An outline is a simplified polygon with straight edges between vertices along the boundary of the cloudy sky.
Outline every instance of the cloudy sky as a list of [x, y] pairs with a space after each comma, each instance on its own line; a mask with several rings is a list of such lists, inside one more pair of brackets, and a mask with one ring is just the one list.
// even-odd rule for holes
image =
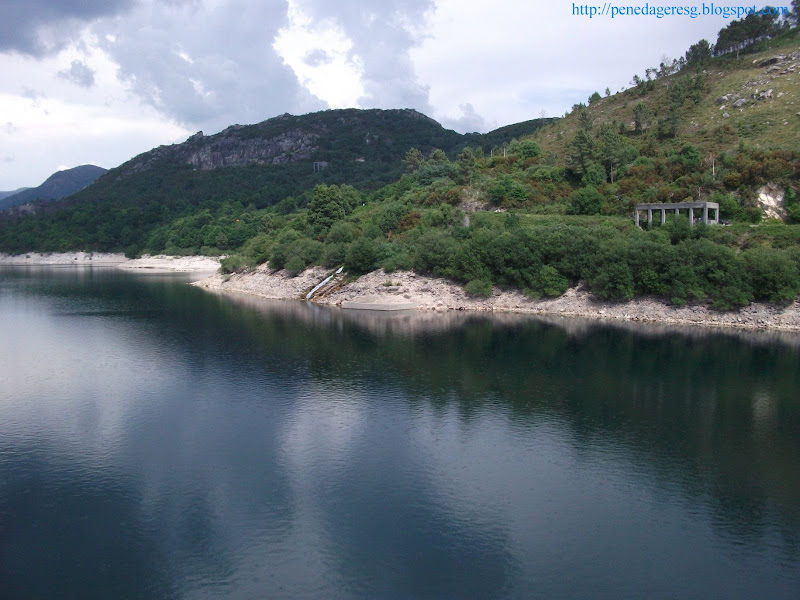
[[415, 108], [459, 131], [483, 131], [546, 114], [557, 117], [593, 91], [626, 87], [633, 74], [659, 63], [663, 56], [679, 57], [690, 44], [705, 36], [713, 42], [725, 22], [721, 18], [647, 17], [606, 18], [573, 16], [573, 2], [528, 0], [493, 2], [470, 0], [57, 0], [1, 0], [0, 15], [0, 190], [37, 185], [56, 170], [90, 163], [110, 168], [153, 146], [181, 141], [200, 129], [209, 135], [233, 123], [254, 123], [285, 112], [297, 114], [328, 108]]

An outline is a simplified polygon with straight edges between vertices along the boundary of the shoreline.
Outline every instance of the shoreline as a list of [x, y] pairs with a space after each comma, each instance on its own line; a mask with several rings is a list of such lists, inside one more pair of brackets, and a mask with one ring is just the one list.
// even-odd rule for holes
[[[659, 324], [800, 332], [800, 301], [785, 307], [756, 303], [735, 312], [718, 312], [709, 309], [707, 305], [699, 304], [676, 307], [654, 298], [639, 298], [623, 303], [608, 302], [595, 299], [581, 286], [570, 288], [562, 297], [536, 300], [527, 298], [518, 290], [495, 290], [490, 298], [474, 298], [467, 295], [461, 286], [445, 279], [425, 276], [410, 272], [386, 273], [379, 269], [350, 282], [342, 280], [321, 297], [312, 298], [312, 303], [343, 308], [357, 304], [383, 305], [383, 309], [413, 305], [415, 311], [461, 311], [510, 313]], [[314, 266], [292, 278], [284, 271], [272, 272], [264, 265], [249, 273], [226, 275], [216, 274], [190, 284], [209, 291], [237, 293], [277, 300], [301, 300], [310, 289], [330, 274], [330, 270]]]
[[40, 266], [63, 267], [111, 267], [126, 270], [139, 270], [151, 272], [205, 272], [216, 271], [220, 265], [220, 259], [215, 257], [197, 256], [178, 256], [158, 255], [154, 256], [146, 255], [136, 259], [130, 259], [119, 253], [94, 253], [88, 252], [42, 253], [33, 252], [25, 254], [15, 255], [0, 254], [0, 266]]

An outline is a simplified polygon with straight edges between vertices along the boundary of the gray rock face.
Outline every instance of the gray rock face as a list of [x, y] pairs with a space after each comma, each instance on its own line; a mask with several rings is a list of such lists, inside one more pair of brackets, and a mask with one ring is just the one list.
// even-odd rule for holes
[[214, 137], [198, 147], [189, 146], [178, 151], [178, 157], [181, 161], [192, 165], [199, 169], [206, 170], [227, 166], [243, 166], [255, 164], [282, 164], [302, 160], [308, 160], [317, 149], [316, 141], [320, 136], [298, 130], [291, 130], [269, 139], [260, 138], [244, 139], [238, 137], [222, 135]]

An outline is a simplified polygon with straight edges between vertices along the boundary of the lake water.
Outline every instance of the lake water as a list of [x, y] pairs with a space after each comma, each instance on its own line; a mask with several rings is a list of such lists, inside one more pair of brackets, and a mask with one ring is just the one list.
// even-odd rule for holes
[[186, 285], [187, 276], [125, 273], [112, 269], [3, 268], [0, 272], [0, 598], [75, 598], [800, 598], [800, 336], [607, 325], [568, 320], [547, 322], [519, 316], [354, 313], [299, 303], [212, 295]]

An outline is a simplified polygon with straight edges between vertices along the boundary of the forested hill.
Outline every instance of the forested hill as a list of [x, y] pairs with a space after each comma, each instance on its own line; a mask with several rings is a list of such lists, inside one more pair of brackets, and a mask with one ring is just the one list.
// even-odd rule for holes
[[218, 134], [207, 136], [201, 131], [179, 144], [159, 147], [135, 157], [112, 171], [95, 186], [76, 196], [70, 201], [126, 201], [131, 204], [160, 198], [165, 203], [192, 204], [224, 194], [227, 199], [262, 208], [304, 191], [319, 183], [345, 183], [364, 189], [373, 189], [397, 179], [403, 172], [403, 159], [409, 148], [417, 148], [428, 154], [439, 148], [452, 157], [465, 146], [482, 146], [488, 152], [492, 147], [507, 143], [515, 136], [532, 134], [552, 119], [537, 119], [513, 125], [485, 134], [474, 133], [463, 135], [445, 128], [434, 120], [412, 109], [388, 110], [341, 109], [324, 111], [298, 116], [286, 114], [252, 125], [232, 125]]
[[45, 180], [41, 185], [33, 188], [24, 188], [0, 198], [0, 210], [5, 210], [12, 207], [40, 200], [45, 201], [59, 200], [76, 192], [96, 181], [98, 177], [105, 173], [106, 169], [93, 165], [82, 165], [77, 167], [56, 172]]
[[[452, 158], [465, 146], [495, 147], [510, 141], [512, 136], [531, 134], [552, 119], [534, 119], [485, 134], [458, 134], [415, 110], [366, 110], [349, 109], [324, 111], [298, 116], [286, 114], [252, 125], [233, 125], [212, 136], [198, 132], [183, 143], [155, 148], [111, 170], [89, 187], [61, 201], [37, 206], [37, 215], [0, 215], [0, 250], [11, 251], [75, 249], [80, 248], [115, 249], [148, 247], [150, 234], [156, 227], [205, 211], [218, 215], [250, 208], [260, 209], [282, 202], [285, 209], [308, 200], [301, 197], [317, 184], [348, 184], [364, 190], [375, 189], [398, 178], [404, 171], [403, 157], [413, 146], [428, 154], [440, 149]], [[214, 247], [230, 248], [245, 241], [236, 237]]]

